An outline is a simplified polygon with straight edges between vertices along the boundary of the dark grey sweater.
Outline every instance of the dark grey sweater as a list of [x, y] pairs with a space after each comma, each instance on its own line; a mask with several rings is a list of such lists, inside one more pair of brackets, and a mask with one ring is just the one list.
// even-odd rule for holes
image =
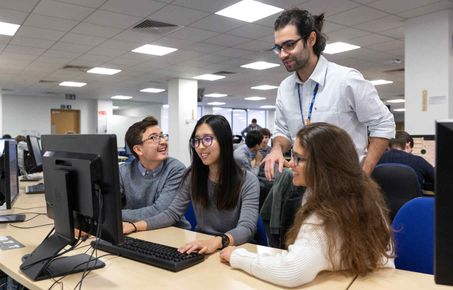
[[[208, 180], [208, 188], [209, 200], [208, 207], [204, 208], [193, 202], [193, 206], [197, 222], [196, 230], [210, 234], [228, 233], [232, 235], [236, 244], [241, 244], [249, 241], [253, 238], [256, 228], [258, 217], [258, 209], [260, 188], [257, 177], [250, 172], [246, 172], [246, 176], [240, 191], [240, 199], [236, 207], [231, 210], [225, 210], [219, 211], [216, 206], [216, 198], [214, 195], [214, 189], [215, 183]], [[146, 221], [149, 229], [153, 229], [160, 228], [172, 225], [182, 217], [191, 201], [190, 184], [190, 176], [185, 181], [174, 200], [168, 209], [158, 215], [147, 218]]]

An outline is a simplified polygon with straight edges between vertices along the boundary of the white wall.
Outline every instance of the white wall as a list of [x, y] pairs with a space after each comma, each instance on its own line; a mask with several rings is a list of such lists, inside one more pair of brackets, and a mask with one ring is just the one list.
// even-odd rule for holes
[[[451, 81], [453, 76], [452, 45], [452, 34], [453, 18], [451, 10], [443, 11], [414, 18], [408, 20], [405, 25], [405, 97], [406, 101], [405, 124], [405, 130], [415, 135], [434, 134], [434, 125], [436, 119], [444, 119], [451, 118], [453, 111], [451, 87], [453, 88]], [[427, 90], [427, 111], [422, 111], [422, 91]]]
[[81, 133], [86, 134], [94, 134], [96, 131], [97, 117], [96, 106], [96, 100], [66, 100], [61, 98], [49, 97], [12, 96], [11, 96], [3, 95], [3, 104], [1, 114], [3, 124], [2, 131], [12, 135], [13, 137], [20, 134], [25, 135], [29, 134], [32, 135], [51, 134], [51, 130], [50, 109], [59, 109], [61, 104], [71, 105], [73, 109], [80, 110], [81, 114]]

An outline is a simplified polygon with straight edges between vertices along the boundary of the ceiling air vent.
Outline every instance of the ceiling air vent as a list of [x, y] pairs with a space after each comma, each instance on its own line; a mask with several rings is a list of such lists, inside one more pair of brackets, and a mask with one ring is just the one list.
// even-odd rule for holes
[[2, 88], [1, 91], [4, 92], [12, 92], [13, 90], [14, 89]]
[[132, 28], [135, 31], [161, 35], [165, 35], [173, 32], [182, 28], [184, 26], [180, 26], [173, 24], [166, 23], [148, 19], [146, 19], [138, 24]]
[[215, 72], [214, 74], [219, 75], [227, 75], [236, 74], [236, 72], [226, 71], [217, 71], [219, 72]]
[[396, 68], [398, 69], [393, 69], [382, 71], [385, 73], [396, 73], [403, 72], [406, 70], [403, 68]]
[[49, 83], [57, 83], [57, 81], [49, 80], [41, 80], [38, 82], [42, 84]]
[[92, 68], [92, 67], [87, 66], [75, 65], [66, 65], [61, 69], [67, 70], [78, 71], [82, 71], [84, 72]]

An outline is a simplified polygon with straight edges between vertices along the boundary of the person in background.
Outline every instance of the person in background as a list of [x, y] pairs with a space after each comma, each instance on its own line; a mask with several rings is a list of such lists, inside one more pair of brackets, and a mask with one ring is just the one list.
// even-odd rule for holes
[[[126, 234], [137, 231], [135, 224], [160, 213], [167, 209], [175, 197], [183, 176], [185, 169], [184, 164], [178, 160], [168, 156], [168, 135], [162, 133], [161, 129], [158, 125], [158, 121], [154, 117], [150, 116], [129, 127], [126, 133], [126, 142], [135, 157], [131, 162], [123, 163], [119, 166], [120, 180], [120, 189], [123, 199], [124, 206], [122, 211], [123, 223], [123, 232]], [[179, 227], [190, 228], [188, 222], [184, 220], [178, 224]]]
[[181, 219], [191, 201], [193, 206], [197, 224], [195, 230], [213, 235], [213, 237], [203, 240], [195, 240], [180, 247], [178, 251], [190, 253], [195, 251], [201, 253], [208, 254], [230, 245], [239, 245], [252, 239], [256, 230], [258, 215], [259, 184], [256, 176], [249, 172], [240, 168], [233, 159], [232, 131], [228, 122], [222, 115], [204, 115], [197, 123], [192, 133], [190, 141], [191, 165], [184, 177], [182, 185], [175, 199], [168, 209], [156, 216], [151, 217], [136, 225], [138, 229], [149, 230], [170, 226]]
[[310, 282], [322, 271], [346, 270], [354, 274], [366, 274], [380, 267], [394, 268], [393, 241], [386, 205], [378, 186], [361, 168], [354, 143], [346, 131], [333, 125], [321, 122], [310, 124], [300, 130], [297, 134], [290, 163], [293, 173], [293, 184], [307, 187], [300, 208], [296, 214], [293, 225], [286, 235], [287, 251], [274, 255], [252, 253], [243, 248], [229, 247], [221, 251], [220, 257], [221, 261], [266, 281], [285, 287], [294, 287]]
[[412, 168], [415, 172], [418, 178], [418, 180], [422, 189], [433, 191], [434, 187], [434, 169], [432, 165], [422, 157], [411, 154], [414, 143], [413, 139], [407, 132], [403, 131], [398, 131], [395, 136], [395, 138], [390, 140], [390, 149], [383, 154], [379, 161], [379, 164], [386, 163], [398, 163], [406, 165]]
[[269, 145], [269, 141], [272, 135], [269, 129], [265, 128], [263, 128], [260, 130], [263, 136], [263, 139], [261, 145], [260, 152], [263, 158], [271, 151], [272, 147], [270, 146]]
[[395, 131], [394, 117], [380, 99], [374, 86], [362, 76], [359, 71], [330, 62], [321, 54], [326, 46], [326, 37], [322, 32], [324, 14], [313, 16], [308, 11], [295, 8], [283, 12], [275, 22], [274, 27], [275, 44], [272, 50], [278, 55], [288, 72], [294, 72], [280, 84], [277, 94], [276, 103], [275, 130], [273, 137], [273, 149], [265, 158], [265, 169], [266, 177], [270, 180], [274, 178], [274, 166], [276, 162], [281, 173], [285, 160], [283, 154], [289, 150], [295, 139], [299, 129], [313, 122], [327, 122], [341, 127], [349, 133], [354, 142], [365, 173], [370, 174], [388, 145], [388, 140], [394, 137]]
[[4, 134], [3, 136], [2, 134], [2, 139], [12, 139], [12, 136], [9, 134]]
[[262, 128], [257, 124], [257, 121], [254, 117], [251, 121], [251, 124], [247, 126], [244, 130], [241, 131], [241, 134], [244, 138], [250, 131], [259, 130]]
[[262, 144], [263, 136], [261, 132], [257, 130], [255, 130], [248, 133], [245, 138], [245, 144], [243, 144], [234, 150], [234, 158], [238, 164], [242, 169], [251, 171], [254, 175], [258, 175], [259, 170], [262, 157], [260, 151]]
[[28, 152], [28, 146], [26, 142], [26, 137], [22, 135], [17, 135], [15, 139], [17, 144], [17, 156], [18, 164], [20, 175], [27, 175], [27, 173], [25, 167], [25, 154], [27, 150]]

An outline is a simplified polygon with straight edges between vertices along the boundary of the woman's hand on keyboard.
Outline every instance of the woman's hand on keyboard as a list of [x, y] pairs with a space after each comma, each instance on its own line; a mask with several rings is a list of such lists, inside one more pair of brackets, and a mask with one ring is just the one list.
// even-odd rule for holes
[[178, 248], [178, 251], [182, 253], [187, 253], [189, 254], [193, 252], [197, 252], [201, 254], [209, 254], [214, 252], [221, 248], [222, 243], [221, 242], [221, 238], [217, 236], [206, 240], [196, 240], [188, 243]]

